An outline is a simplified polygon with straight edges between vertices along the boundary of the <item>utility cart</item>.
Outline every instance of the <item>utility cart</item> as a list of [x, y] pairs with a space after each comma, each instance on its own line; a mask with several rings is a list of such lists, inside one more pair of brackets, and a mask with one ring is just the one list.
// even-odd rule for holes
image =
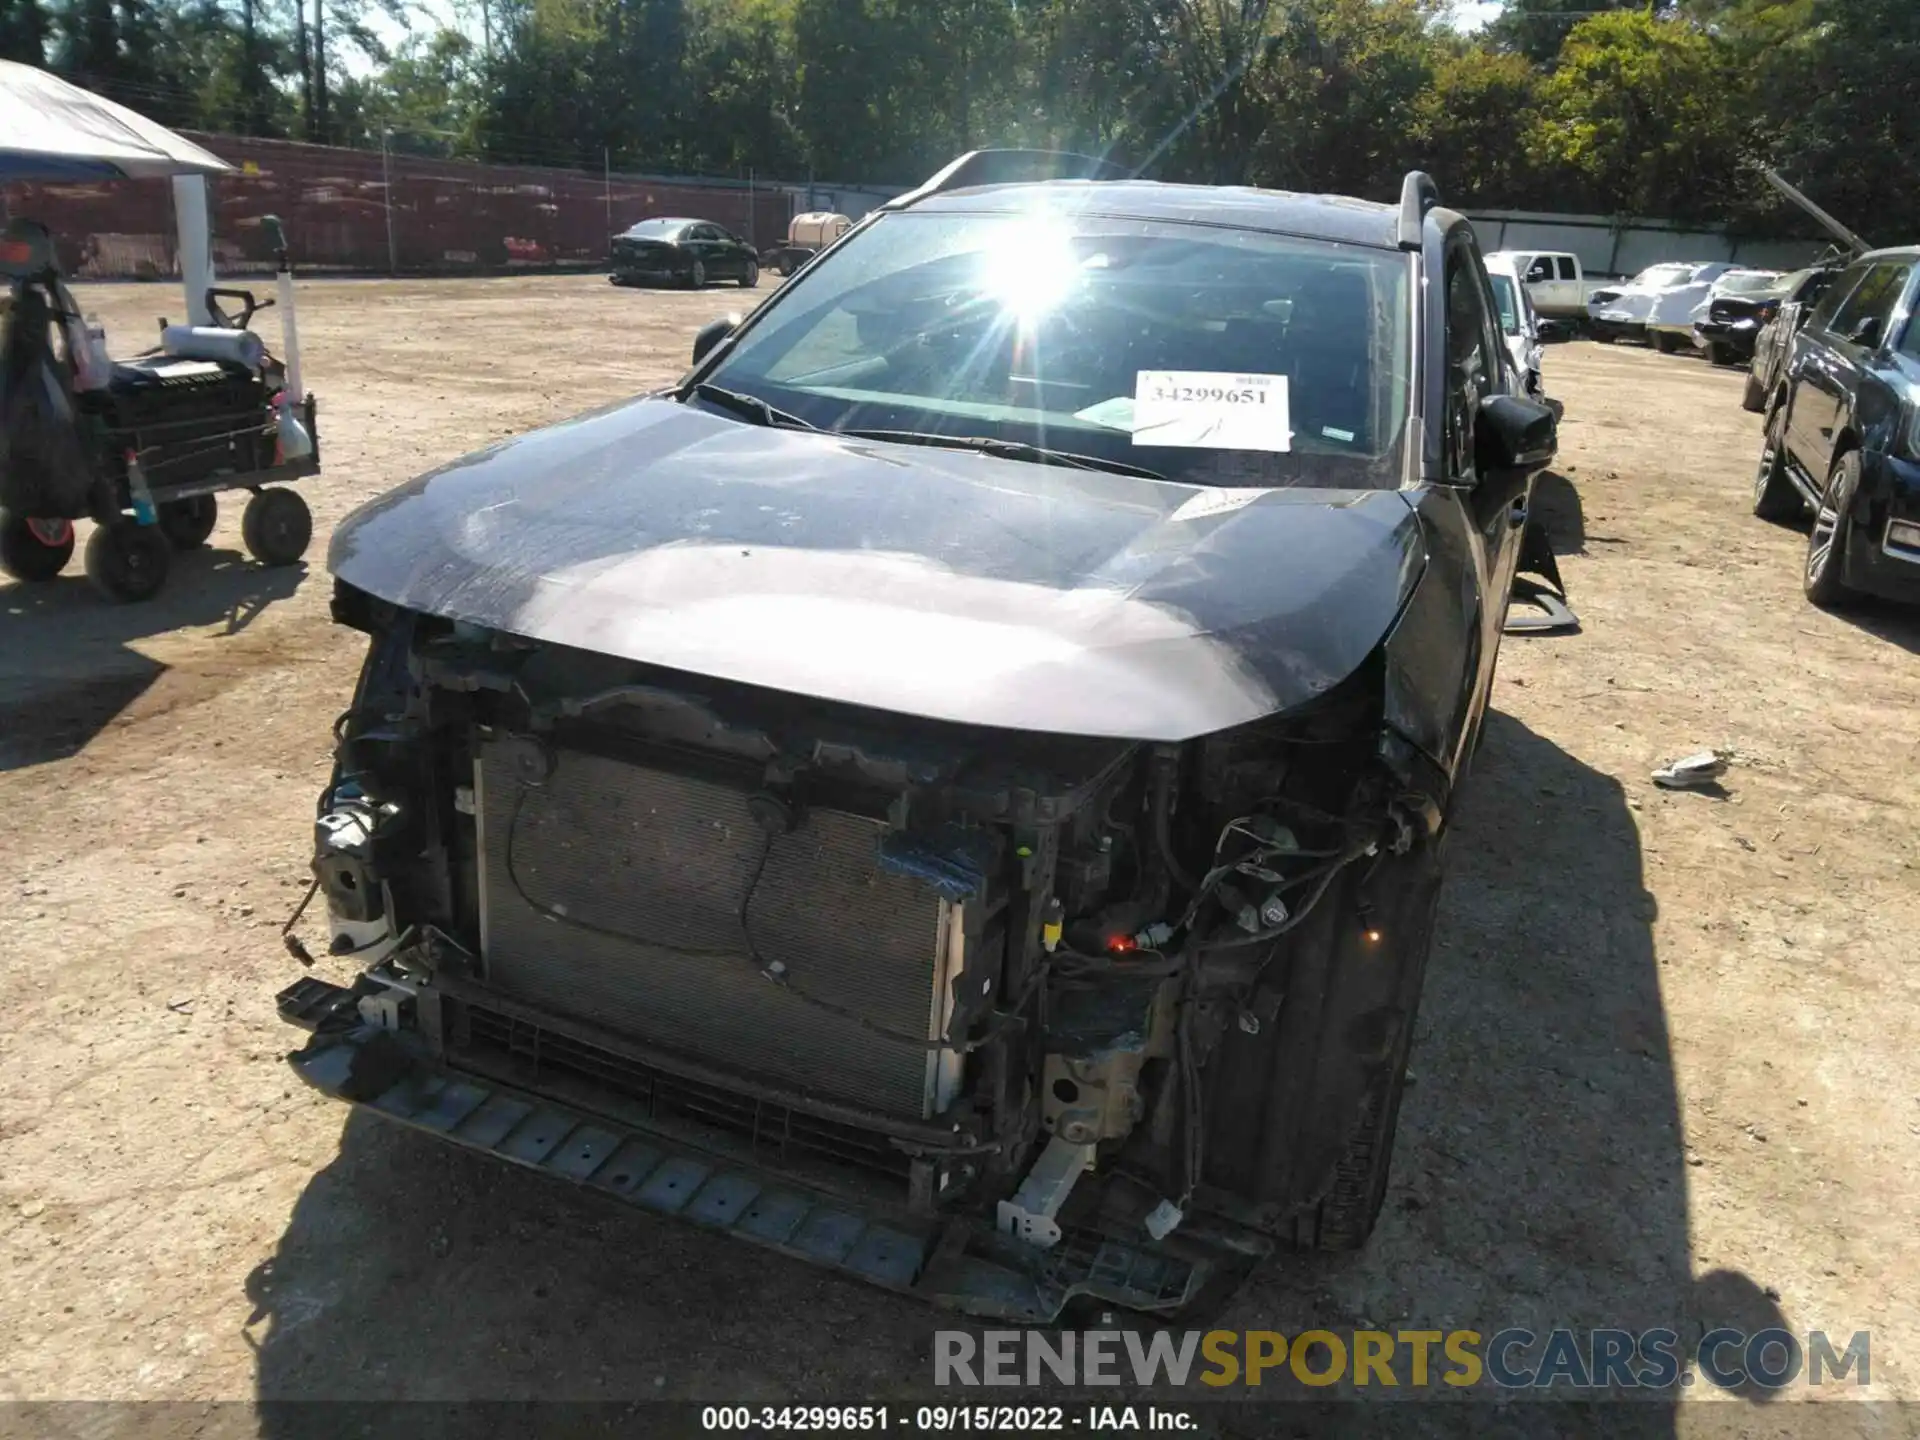
[[[23, 582], [50, 581], [68, 565], [76, 545], [75, 520], [94, 520], [83, 554], [87, 576], [106, 594], [123, 602], [149, 599], [165, 584], [174, 551], [200, 547], [214, 529], [220, 494], [245, 490], [242, 536], [249, 554], [266, 566], [297, 563], [312, 540], [312, 512], [291, 484], [320, 473], [316, 402], [302, 387], [288, 248], [277, 218], [262, 221], [276, 260], [277, 295], [267, 299], [211, 283], [203, 176], [229, 168], [216, 157], [144, 118], [32, 68], [0, 61], [0, 116], [10, 133], [0, 144], [0, 176], [188, 176], [174, 186], [190, 324], [162, 325], [158, 347], [129, 359], [110, 358], [102, 332], [84, 322], [63, 280], [45, 227], [16, 218], [0, 234], [0, 311], [5, 311], [0, 373], [0, 570]], [[258, 312], [277, 307], [282, 326], [278, 356], [251, 327]]]

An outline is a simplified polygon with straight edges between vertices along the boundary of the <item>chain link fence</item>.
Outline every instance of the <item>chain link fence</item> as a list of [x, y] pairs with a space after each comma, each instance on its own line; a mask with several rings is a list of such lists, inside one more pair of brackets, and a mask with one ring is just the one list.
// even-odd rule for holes
[[[241, 137], [183, 132], [237, 168], [208, 182], [216, 272], [228, 276], [270, 271], [274, 261], [261, 218], [274, 214], [283, 220], [297, 271], [381, 275], [495, 274], [523, 270], [590, 269], [605, 266], [610, 236], [648, 216], [682, 216], [715, 221], [761, 248], [783, 239], [796, 204], [790, 190], [728, 181], [652, 177], [437, 159]], [[163, 278], [178, 275], [172, 190], [166, 181], [120, 181], [82, 184], [12, 184], [4, 188], [5, 214], [42, 221], [54, 235], [65, 273], [77, 279]]]

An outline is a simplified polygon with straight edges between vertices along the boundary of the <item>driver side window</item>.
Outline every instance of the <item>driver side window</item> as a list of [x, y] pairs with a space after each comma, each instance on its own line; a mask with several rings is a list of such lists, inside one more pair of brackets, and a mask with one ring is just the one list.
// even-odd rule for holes
[[1533, 261], [1525, 275], [1525, 283], [1532, 284], [1554, 280], [1553, 260], [1549, 257], [1538, 257]]
[[1495, 338], [1482, 282], [1470, 251], [1458, 246], [1448, 254], [1446, 270], [1446, 387], [1444, 433], [1447, 473], [1452, 478], [1464, 480], [1473, 478], [1474, 424], [1481, 401], [1497, 391], [1500, 371]]
[[1829, 322], [1829, 331], [1842, 340], [1852, 336], [1865, 321], [1877, 321], [1882, 337], [1892, 311], [1905, 288], [1910, 267], [1900, 264], [1877, 264], [1868, 273]]

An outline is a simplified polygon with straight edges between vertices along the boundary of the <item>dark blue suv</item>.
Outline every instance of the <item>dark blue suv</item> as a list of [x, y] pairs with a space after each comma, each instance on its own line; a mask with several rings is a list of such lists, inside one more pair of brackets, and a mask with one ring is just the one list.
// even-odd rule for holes
[[1863, 593], [1920, 604], [1920, 323], [1913, 315], [1920, 302], [1920, 246], [1871, 252], [1854, 261], [1832, 284], [1793, 342], [1787, 366], [1766, 406], [1766, 435], [1754, 485], [1754, 514], [1781, 521], [1814, 511], [1804, 578], [1805, 593], [1816, 605], [1831, 607]]

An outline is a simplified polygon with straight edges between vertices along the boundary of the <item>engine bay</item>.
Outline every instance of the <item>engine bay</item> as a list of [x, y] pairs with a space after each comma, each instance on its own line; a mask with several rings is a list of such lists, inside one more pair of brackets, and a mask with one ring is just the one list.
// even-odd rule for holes
[[533, 642], [384, 606], [341, 586], [335, 613], [373, 637], [355, 704], [337, 723], [337, 766], [317, 815], [315, 877], [329, 907], [333, 954], [361, 963], [350, 1021], [408, 1037], [461, 1071], [567, 1099], [924, 1222], [962, 1216], [1039, 1255], [1077, 1231], [1164, 1246], [1228, 1223], [1252, 1251], [1300, 1199], [1252, 1173], [1236, 1073], [1270, 1064], [1299, 946], [1364, 953], [1383, 939], [1371, 892], [1377, 872], [1412, 864], [1438, 813], [1404, 747], [1382, 723], [1379, 673], [1359, 673], [1305, 710], [1182, 745], [997, 731], [866, 711]]

